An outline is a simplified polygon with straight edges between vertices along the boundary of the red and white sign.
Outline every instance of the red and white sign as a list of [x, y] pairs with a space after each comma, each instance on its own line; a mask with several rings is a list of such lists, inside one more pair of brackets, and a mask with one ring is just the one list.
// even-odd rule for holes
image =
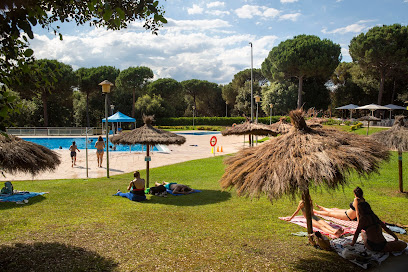
[[216, 144], [217, 142], [217, 140], [216, 136], [212, 136], [210, 140], [210, 144], [213, 148]]

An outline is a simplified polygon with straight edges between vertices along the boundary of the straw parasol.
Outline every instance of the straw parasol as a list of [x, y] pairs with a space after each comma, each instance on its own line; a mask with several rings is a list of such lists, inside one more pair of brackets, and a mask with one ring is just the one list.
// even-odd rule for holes
[[281, 135], [289, 132], [289, 131], [292, 127], [292, 125], [286, 122], [286, 121], [285, 117], [281, 117], [279, 121], [270, 125], [270, 129], [276, 132]]
[[34, 176], [40, 172], [48, 170], [53, 170], [61, 163], [59, 155], [55, 152], [43, 146], [22, 139], [12, 135], [6, 135], [0, 134], [0, 170], [3, 170], [12, 174], [16, 172], [21, 172], [30, 173]]
[[346, 177], [353, 169], [361, 176], [365, 176], [372, 172], [377, 172], [381, 160], [389, 158], [389, 152], [381, 145], [367, 137], [331, 129], [313, 129], [307, 126], [301, 110], [295, 110], [290, 113], [291, 120], [294, 127], [286, 134], [272, 139], [261, 146], [242, 150], [232, 157], [226, 159], [227, 168], [220, 181], [222, 189], [235, 187], [239, 196], [260, 197], [264, 192], [271, 201], [289, 193], [293, 198], [300, 193], [305, 203], [308, 233], [312, 233], [311, 213], [309, 187], [324, 186], [330, 189], [335, 189], [347, 183]]
[[269, 135], [276, 136], [278, 133], [275, 131], [271, 130], [270, 126], [260, 123], [254, 123], [249, 120], [241, 124], [240, 124], [222, 131], [223, 132], [221, 132], [223, 136], [236, 135], [244, 135], [249, 134], [250, 143], [251, 145], [251, 135]]
[[408, 151], [408, 129], [404, 125], [404, 116], [396, 116], [395, 123], [391, 129], [375, 133], [369, 136], [381, 143], [385, 145], [389, 148], [398, 151], [399, 180], [399, 186], [400, 192], [403, 192], [403, 185], [402, 156], [402, 152]]
[[150, 146], [159, 145], [159, 144], [166, 145], [171, 145], [173, 144], [180, 145], [184, 144], [186, 140], [185, 137], [160, 129], [154, 128], [151, 124], [154, 120], [154, 116], [143, 116], [144, 126], [135, 129], [129, 132], [123, 132], [116, 136], [111, 137], [110, 141], [114, 144], [133, 145], [138, 144], [146, 145], [146, 155], [145, 159], [146, 163], [146, 187], [149, 188], [149, 162], [151, 158], [149, 157]]
[[364, 116], [358, 119], [360, 121], [367, 121], [368, 123], [366, 134], [367, 135], [368, 135], [369, 127], [371, 121], [379, 121], [382, 119], [369, 115], [365, 116]]

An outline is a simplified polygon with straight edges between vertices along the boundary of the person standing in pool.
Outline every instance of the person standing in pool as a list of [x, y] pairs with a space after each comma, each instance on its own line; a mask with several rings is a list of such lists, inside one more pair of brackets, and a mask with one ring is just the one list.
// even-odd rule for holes
[[97, 149], [96, 153], [97, 157], [98, 167], [102, 167], [102, 163], [104, 152], [105, 144], [103, 140], [102, 136], [99, 136], [98, 140], [95, 145], [96, 150]]
[[77, 148], [76, 143], [77, 142], [73, 141], [71, 146], [69, 147], [72, 163], [72, 168], [75, 164], [76, 166], [76, 151], [80, 152], [81, 151]]

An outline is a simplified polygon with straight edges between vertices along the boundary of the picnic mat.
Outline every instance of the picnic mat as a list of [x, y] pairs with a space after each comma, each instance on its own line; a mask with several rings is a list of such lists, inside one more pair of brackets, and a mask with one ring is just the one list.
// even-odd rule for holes
[[[343, 236], [345, 234], [354, 234], [355, 230], [354, 228], [342, 226], [332, 222], [326, 221], [324, 222], [328, 223], [332, 228], [337, 229], [343, 228], [344, 230]], [[290, 222], [296, 224], [305, 228], [307, 228], [306, 219], [305, 217], [301, 216], [295, 216]], [[330, 237], [331, 238], [337, 238], [337, 237], [331, 234], [325, 232], [317, 228], [313, 227], [313, 231], [319, 231], [323, 234]], [[279, 219], [284, 220], [287, 218], [291, 218], [289, 217], [279, 217]]]
[[[330, 243], [333, 250], [337, 252], [340, 256], [361, 267], [364, 269], [366, 269], [374, 265], [379, 265], [385, 260], [389, 257], [389, 253], [377, 252], [366, 249], [360, 235], [357, 240], [356, 244], [354, 246], [344, 245], [352, 242], [353, 236], [344, 237], [331, 240]], [[403, 250], [405, 251], [399, 252], [392, 252], [393, 256], [398, 256], [404, 253], [408, 255], [408, 249]], [[392, 236], [386, 233], [383, 234], [387, 241], [393, 241], [394, 239]]]
[[340, 219], [328, 216], [314, 214], [320, 217], [333, 222], [340, 225], [349, 227], [355, 229], [357, 229], [358, 223], [357, 221], [342, 220]]
[[[167, 188], [167, 193], [172, 195], [176, 196], [187, 195], [185, 194], [174, 194], [172, 190], [168, 189]], [[194, 193], [198, 193], [202, 191], [199, 190], [192, 190], [194, 191], [189, 194]]]
[[1, 195], [0, 198], [0, 202], [14, 202], [19, 203], [24, 202], [22, 203], [26, 203], [29, 201], [23, 201], [30, 198], [40, 195], [46, 194], [46, 192], [39, 192], [41, 193], [33, 192], [26, 192], [22, 193], [18, 193], [10, 195], [11, 194], [5, 195]]

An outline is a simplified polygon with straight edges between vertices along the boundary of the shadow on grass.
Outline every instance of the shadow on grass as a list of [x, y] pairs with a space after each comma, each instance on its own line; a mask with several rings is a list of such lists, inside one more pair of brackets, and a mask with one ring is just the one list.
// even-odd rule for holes
[[24, 244], [20, 243], [9, 246], [0, 246], [0, 271], [7, 271], [11, 272], [16, 271], [111, 271], [115, 270], [118, 264], [112, 260], [105, 258], [94, 252], [86, 250], [82, 248], [54, 242], [55, 243], [44, 243]]
[[169, 194], [167, 197], [163, 197], [155, 196], [151, 195], [146, 201], [146, 203], [170, 205], [181, 206], [194, 206], [205, 205], [223, 202], [228, 200], [231, 198], [231, 194], [228, 192], [216, 190], [201, 190], [201, 192], [186, 195], [178, 196], [174, 196]]
[[14, 202], [1, 202], [0, 205], [0, 210], [4, 210], [16, 208], [21, 208], [23, 207], [32, 205], [42, 201], [46, 199], [43, 195], [39, 195], [28, 199], [28, 203], [24, 204], [17, 204]]
[[351, 271], [356, 272], [361, 271], [365, 271], [365, 270], [340, 257], [337, 253], [333, 252], [328, 252], [321, 250], [315, 252], [315, 256], [310, 256], [298, 259], [293, 265], [295, 271], [317, 271], [321, 272], [325, 271], [329, 272], [336, 271]]

